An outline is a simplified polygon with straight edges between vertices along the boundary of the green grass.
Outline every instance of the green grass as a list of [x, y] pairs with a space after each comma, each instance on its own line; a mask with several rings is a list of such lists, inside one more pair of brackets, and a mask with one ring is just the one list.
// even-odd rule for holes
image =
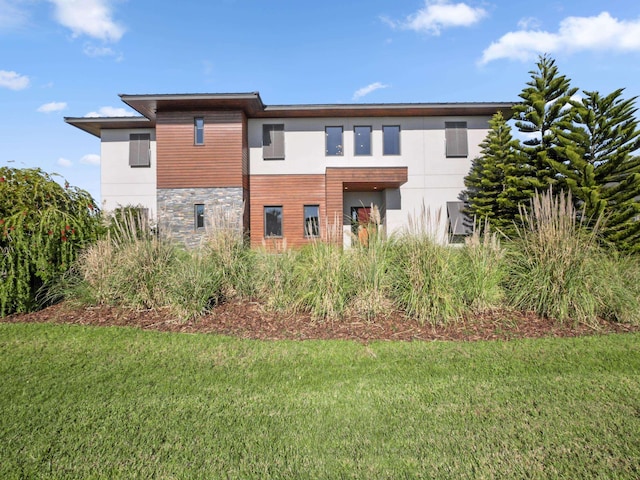
[[215, 336], [146, 332], [134, 329], [27, 324], [0, 324], [0, 478], [485, 478], [638, 478], [640, 474], [640, 344], [638, 335], [480, 343], [375, 343], [368, 345], [341, 341], [261, 342]]

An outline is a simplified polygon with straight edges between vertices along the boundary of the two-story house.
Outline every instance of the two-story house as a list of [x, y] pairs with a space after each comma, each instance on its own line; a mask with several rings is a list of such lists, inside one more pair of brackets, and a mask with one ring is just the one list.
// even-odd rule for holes
[[418, 215], [423, 207], [442, 213], [442, 228], [456, 234], [463, 232], [458, 195], [464, 187], [463, 180], [488, 131], [488, 120], [499, 110], [508, 115], [513, 103], [454, 103], [294, 105], [264, 105], [258, 93], [227, 94], [121, 95], [122, 101], [140, 113], [141, 117], [69, 118], [65, 121], [101, 139], [101, 193], [104, 210], [113, 210], [119, 206], [136, 205], [147, 209], [163, 232], [189, 245], [197, 245], [207, 228], [211, 213], [226, 209], [236, 213], [253, 247], [281, 238], [290, 246], [300, 246], [316, 238], [327, 238], [330, 230], [341, 232], [346, 246], [350, 243], [352, 228], [368, 220], [371, 204], [379, 208], [383, 228], [390, 233], [405, 226], [410, 215]]

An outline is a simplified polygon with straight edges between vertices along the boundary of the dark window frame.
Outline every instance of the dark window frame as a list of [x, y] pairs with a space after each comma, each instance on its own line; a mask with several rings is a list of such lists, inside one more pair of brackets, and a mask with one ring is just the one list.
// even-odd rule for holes
[[205, 204], [194, 204], [194, 229], [196, 230], [205, 229]]
[[464, 158], [468, 157], [468, 125], [466, 121], [450, 121], [445, 123], [445, 154], [447, 158]]
[[[264, 238], [283, 238], [283, 217], [284, 217], [282, 205], [265, 205], [263, 209], [264, 234]], [[276, 217], [276, 219], [279, 223], [279, 233], [270, 233], [271, 229], [269, 229], [270, 223], [267, 221], [268, 209], [279, 209], [280, 213], [279, 221]]]
[[[344, 156], [344, 128], [342, 125], [338, 126], [337, 124], [332, 126], [325, 126], [325, 156]], [[329, 134], [330, 129], [340, 129], [340, 143], [335, 146], [335, 153], [330, 153], [329, 148], [329, 138], [330, 132]]]
[[263, 160], [285, 160], [285, 147], [284, 124], [263, 124], [263, 136], [262, 140], [263, 154]]
[[[354, 125], [354, 156], [372, 156], [372, 126], [368, 125]], [[358, 134], [357, 129], [368, 129], [368, 151], [364, 153], [358, 153]]]
[[[204, 130], [205, 128], [205, 124], [204, 117], [194, 117], [194, 145], [200, 146], [205, 144], [205, 134]], [[198, 123], [201, 122], [201, 125]]]
[[150, 156], [151, 157], [150, 147], [151, 143], [151, 135], [148, 133], [133, 133], [129, 135], [129, 166], [133, 168], [147, 168], [151, 166]]
[[[303, 207], [303, 232], [305, 238], [320, 238], [320, 208], [319, 204], [304, 204]], [[316, 215], [314, 216], [307, 215], [307, 208], [316, 208]], [[311, 226], [312, 224], [311, 231], [308, 227], [307, 218], [316, 218], [315, 222], [312, 221]]]
[[[383, 147], [383, 156], [397, 156], [401, 155], [401, 132], [402, 130], [400, 125], [382, 125]], [[388, 147], [392, 147], [387, 144], [384, 130], [388, 128], [397, 128], [397, 140], [393, 143], [398, 146], [393, 152], [388, 153]]]

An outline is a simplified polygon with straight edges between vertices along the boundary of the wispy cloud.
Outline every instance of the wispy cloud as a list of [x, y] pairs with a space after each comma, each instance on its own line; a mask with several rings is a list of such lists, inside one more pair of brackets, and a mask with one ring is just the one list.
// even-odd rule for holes
[[57, 161], [57, 164], [63, 167], [68, 168], [72, 166], [73, 164], [73, 162], [72, 161], [65, 158], [60, 157]]
[[439, 35], [443, 29], [454, 27], [467, 27], [477, 23], [487, 15], [487, 11], [479, 7], [472, 7], [463, 2], [457, 3], [453, 3], [449, 0], [425, 0], [425, 6], [409, 16], [404, 21], [395, 21], [385, 17], [380, 17], [384, 22], [396, 28], [408, 29], [433, 35]]
[[523, 29], [505, 34], [497, 41], [484, 50], [479, 64], [484, 65], [492, 61], [504, 58], [513, 60], [530, 61], [539, 54], [544, 53], [588, 51], [602, 51], [621, 52], [640, 51], [640, 18], [631, 21], [616, 19], [607, 12], [603, 12], [597, 16], [587, 17], [567, 17], [561, 21], [557, 32]]
[[29, 76], [21, 75], [14, 71], [10, 71], [0, 70], [0, 87], [4, 87], [13, 90], [20, 90], [24, 89], [28, 87], [30, 83]]
[[20, 27], [27, 23], [29, 16], [27, 11], [19, 6], [20, 2], [13, 0], [0, 0], [0, 31], [9, 30]]
[[379, 82], [375, 82], [359, 89], [354, 93], [352, 98], [354, 101], [359, 99], [371, 93], [376, 90], [381, 89], [388, 88], [389, 85]]
[[113, 19], [112, 4], [113, 0], [49, 0], [55, 7], [55, 18], [62, 25], [70, 29], [75, 37], [84, 35], [101, 40], [111, 42], [118, 42], [124, 34], [125, 28]]
[[136, 116], [139, 115], [126, 109], [121, 107], [104, 106], [97, 111], [93, 111], [86, 114], [85, 117], [123, 117]]
[[63, 110], [67, 108], [67, 103], [65, 102], [51, 102], [41, 105], [37, 110], [38, 112], [47, 113], [49, 113]]
[[94, 154], [88, 154], [83, 156], [80, 160], [81, 165], [82, 164], [91, 165], [100, 165], [101, 158], [100, 155]]

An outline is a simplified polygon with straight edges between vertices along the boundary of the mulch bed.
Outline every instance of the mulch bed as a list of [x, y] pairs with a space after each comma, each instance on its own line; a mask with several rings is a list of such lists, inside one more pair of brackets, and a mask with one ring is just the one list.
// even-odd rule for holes
[[506, 340], [519, 338], [566, 337], [640, 331], [640, 326], [621, 324], [602, 320], [596, 325], [561, 323], [529, 313], [506, 311], [493, 311], [444, 326], [423, 325], [398, 311], [371, 321], [355, 317], [345, 318], [337, 321], [312, 319], [308, 314], [286, 315], [267, 311], [257, 302], [229, 302], [218, 306], [211, 314], [186, 322], [179, 322], [166, 310], [135, 310], [104, 306], [78, 308], [64, 303], [56, 305], [34, 313], [11, 315], [0, 320], [7, 323], [28, 322], [41, 322], [104, 326], [128, 326], [151, 330], [190, 333], [214, 333], [249, 339], [274, 340], [345, 339], [366, 342], [377, 340], [416, 341], [449, 340], [461, 341]]

